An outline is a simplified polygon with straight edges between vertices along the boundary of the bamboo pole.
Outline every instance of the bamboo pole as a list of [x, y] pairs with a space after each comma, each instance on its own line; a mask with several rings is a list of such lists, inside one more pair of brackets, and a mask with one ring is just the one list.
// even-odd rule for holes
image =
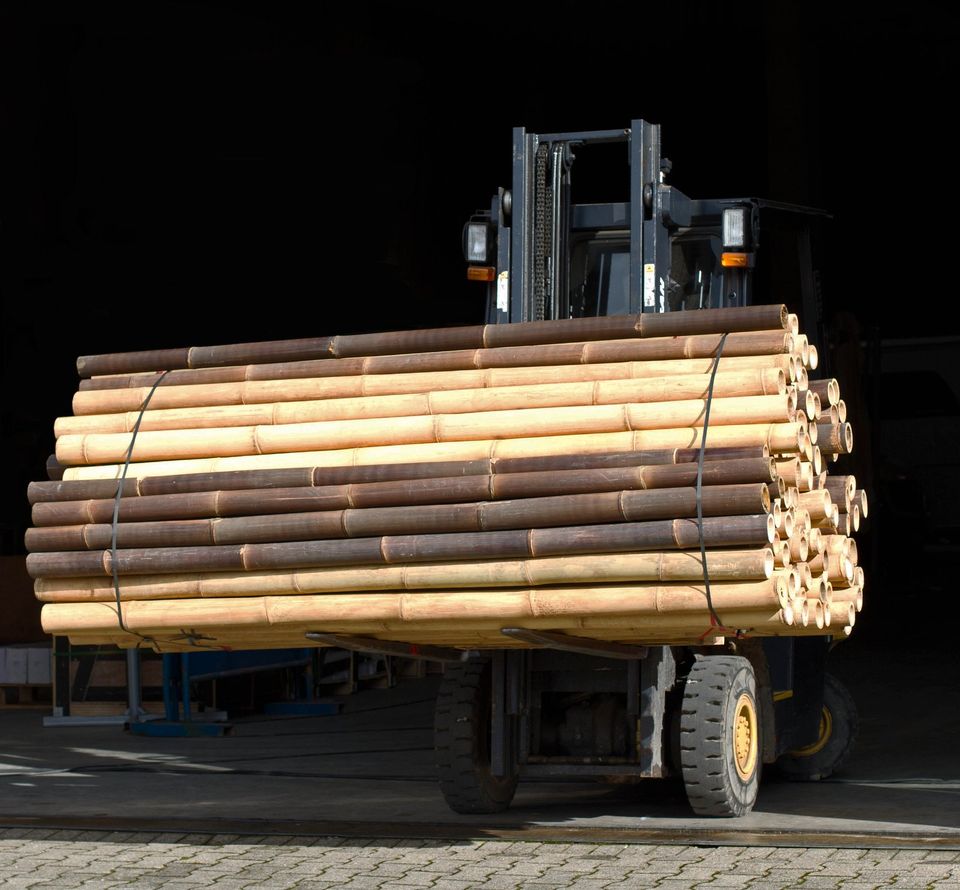
[[[213, 405], [155, 410], [58, 418], [54, 427], [56, 436], [96, 433], [129, 433], [139, 421], [141, 430], [148, 431], [230, 427], [253, 425], [277, 425], [336, 420], [496, 411], [513, 409], [666, 402], [707, 398], [711, 375], [687, 375], [641, 379], [585, 380], [578, 382], [549, 382], [549, 377], [530, 385], [439, 390], [435, 386], [437, 375], [432, 375], [432, 388], [401, 394], [268, 402], [248, 405]], [[783, 395], [787, 392], [784, 372], [779, 369], [761, 369], [749, 371], [720, 373], [713, 380], [713, 398]]]
[[818, 435], [822, 449], [832, 454], [848, 454], [852, 452], [853, 444], [852, 426], [848, 423], [832, 424], [817, 424]]
[[[236, 471], [145, 477], [128, 477], [123, 482], [121, 493], [122, 498], [198, 492], [210, 492], [249, 489], [279, 489], [428, 479], [447, 477], [648, 466], [695, 463], [699, 460], [700, 450], [695, 448], [676, 448], [663, 450], [563, 453], [532, 457], [439, 461], [349, 466], [309, 466], [247, 471]], [[27, 487], [30, 504], [65, 501], [107, 499], [113, 500], [117, 495], [117, 481], [110, 479], [96, 480], [33, 482]], [[766, 446], [738, 448], [716, 448], [708, 445], [705, 454], [705, 465], [714, 461], [749, 460], [769, 457]]]
[[[553, 622], [565, 615], [622, 616], [625, 620], [645, 613], [704, 612], [707, 608], [703, 586], [630, 584], [527, 589], [459, 590], [455, 592], [338, 594], [144, 601], [126, 603], [123, 610], [124, 625], [130, 630], [145, 633], [225, 627], [280, 627], [302, 629], [336, 629], [343, 624], [430, 625], [448, 620], [462, 626], [475, 621], [487, 621], [497, 625], [532, 618], [546, 618]], [[57, 603], [44, 605], [41, 616], [45, 632], [53, 634], [82, 631], [113, 631], [119, 627], [115, 603]], [[776, 584], [770, 580], [744, 583], [722, 582], [711, 585], [711, 598], [716, 609], [781, 608]]]
[[[793, 352], [794, 338], [782, 330], [773, 329], [753, 332], [617, 340], [572, 342], [527, 346], [512, 346], [375, 356], [280, 362], [168, 371], [160, 386], [240, 382], [255, 380], [275, 380], [384, 374], [438, 372], [490, 368], [508, 368], [574, 364], [588, 364], [714, 358], [724, 335], [723, 357], [773, 355]], [[161, 379], [160, 371], [95, 378], [81, 382], [81, 390], [143, 388], [147, 391]]]
[[[122, 601], [332, 593], [373, 590], [414, 590], [517, 586], [545, 586], [569, 583], [648, 582], [700, 581], [704, 576], [699, 551], [581, 555], [574, 561], [567, 556], [520, 560], [418, 565], [413, 564], [341, 569], [321, 568], [291, 573], [263, 572], [198, 574], [190, 576], [167, 576], [160, 580], [151, 575], [125, 579], [120, 592]], [[707, 567], [712, 582], [766, 580], [772, 577], [774, 558], [770, 549], [707, 551]], [[67, 586], [39, 580], [35, 589], [40, 602], [114, 602], [116, 593], [111, 582]]]
[[[672, 519], [647, 522], [623, 522], [599, 525], [440, 534], [390, 535], [370, 538], [194, 547], [147, 548], [117, 551], [116, 569], [119, 576], [149, 574], [166, 575], [187, 572], [216, 572], [332, 566], [369, 565], [408, 562], [439, 562], [471, 559], [518, 558], [699, 548], [700, 534], [697, 521], [689, 519]], [[703, 536], [706, 547], [756, 547], [772, 543], [775, 538], [772, 515], [761, 514], [703, 519]], [[28, 554], [26, 567], [32, 578], [94, 577], [113, 576], [114, 563], [110, 550], [106, 551]]]
[[[207, 384], [167, 384], [165, 380], [151, 398], [151, 415], [158, 411], [195, 411], [200, 408], [214, 406], [229, 408], [258, 405], [368, 398], [480, 389], [511, 389], [544, 384], [645, 381], [650, 391], [656, 391], [659, 379], [674, 381], [664, 391], [675, 389], [682, 392], [694, 385], [691, 381], [712, 374], [717, 363], [715, 358], [685, 359], [496, 368], [247, 381]], [[780, 379], [785, 384], [791, 371], [790, 356], [786, 354], [723, 357], [717, 368], [722, 387], [728, 389], [738, 386], [759, 387], [769, 394], [780, 392]], [[75, 395], [73, 407], [75, 415], [103, 419], [126, 411], [138, 413], [145, 391], [138, 389], [81, 390]], [[74, 417], [70, 422], [76, 425], [84, 422]]]
[[[694, 463], [615, 467], [455, 476], [423, 479], [271, 489], [222, 490], [121, 498], [118, 515], [120, 522], [247, 516], [274, 513], [293, 513], [352, 508], [451, 503], [611, 491], [668, 488], [696, 485], [698, 466]], [[64, 501], [35, 504], [32, 511], [35, 526], [64, 526], [112, 522], [115, 498], [80, 501]], [[759, 458], [742, 460], [704, 461], [702, 481], [703, 485], [773, 482], [774, 474], [770, 459]]]
[[[574, 521], [594, 523], [635, 522], [697, 515], [697, 488], [689, 487], [519, 498], [505, 501], [340, 509], [300, 513], [245, 516], [217, 519], [144, 521], [112, 524], [96, 524], [28, 528], [25, 538], [28, 551], [41, 552], [109, 549], [115, 531], [117, 547], [189, 547], [224, 544], [242, 544], [416, 533], [425, 534], [460, 531], [484, 531], [569, 525]], [[715, 485], [702, 488], [700, 499], [703, 516], [745, 515], [766, 512], [770, 506], [769, 490], [764, 483], [737, 485]]]
[[308, 358], [330, 358], [512, 345], [564, 343], [579, 339], [603, 340], [624, 337], [672, 337], [692, 334], [788, 328], [786, 307], [772, 305], [678, 312], [539, 321], [505, 325], [487, 324], [479, 326], [426, 329], [210, 346], [82, 356], [76, 362], [81, 378], [96, 375], [175, 368], [197, 368], [258, 362], [279, 362]]
[[[201, 429], [186, 429], [139, 432], [131, 460], [142, 461], [234, 456], [391, 445], [401, 445], [641, 430], [659, 430], [702, 426], [707, 404], [702, 398], [650, 404], [623, 404], [479, 411], [460, 414], [436, 414]], [[732, 425], [791, 421], [797, 416], [794, 399], [787, 395], [718, 398], [712, 399], [711, 424]], [[108, 463], [125, 460], [132, 440], [128, 433], [62, 435], [56, 445], [57, 458], [63, 465]]]
[[[239, 470], [261, 470], [310, 466], [335, 466], [417, 462], [423, 458], [435, 461], [533, 457], [549, 455], [653, 450], [677, 448], [697, 448], [700, 443], [702, 427], [665, 430], [522, 437], [514, 439], [396, 445], [230, 457], [217, 457], [132, 463], [127, 471], [130, 477], [208, 473]], [[740, 447], [765, 446], [777, 454], [793, 453], [800, 449], [804, 435], [798, 423], [746, 424], [713, 427], [712, 421], [708, 439], [714, 447]], [[64, 471], [64, 480], [104, 479], [119, 478], [123, 468], [119, 463], [95, 466], [70, 467]]]

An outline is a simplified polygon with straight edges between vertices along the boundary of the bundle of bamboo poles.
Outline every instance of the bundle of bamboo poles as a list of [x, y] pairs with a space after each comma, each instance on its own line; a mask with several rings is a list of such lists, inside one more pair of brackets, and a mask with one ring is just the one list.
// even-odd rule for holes
[[34, 525], [27, 533], [28, 561], [46, 630], [78, 642], [152, 646], [158, 650], [303, 646], [310, 631], [468, 648], [530, 645], [500, 633], [503, 627], [524, 627], [621, 642], [714, 644], [729, 636], [848, 634], [862, 605], [863, 578], [853, 534], [867, 514], [867, 499], [852, 476], [829, 475], [831, 462], [853, 446], [837, 381], [809, 379], [818, 356], [783, 305], [732, 309], [386, 333], [80, 357], [73, 415], [55, 423], [57, 479], [29, 486]]

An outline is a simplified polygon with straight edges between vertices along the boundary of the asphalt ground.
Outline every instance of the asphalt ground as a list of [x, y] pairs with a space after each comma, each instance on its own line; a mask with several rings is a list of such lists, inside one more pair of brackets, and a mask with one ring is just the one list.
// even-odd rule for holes
[[892, 659], [886, 650], [855, 649], [851, 640], [832, 653], [832, 670], [849, 685], [858, 703], [862, 722], [858, 748], [845, 769], [829, 781], [804, 785], [780, 781], [768, 769], [754, 813], [734, 821], [693, 818], [678, 782], [649, 782], [617, 787], [594, 783], [522, 782], [511, 810], [495, 817], [458, 816], [446, 808], [436, 783], [432, 747], [432, 711], [437, 679], [404, 682], [390, 690], [370, 690], [346, 699], [343, 713], [334, 717], [240, 720], [224, 738], [143, 738], [114, 727], [41, 728], [42, 711], [0, 711], [0, 826], [103, 830], [121, 828], [211, 833], [428, 838], [506, 838], [543, 841], [856, 847], [903, 846], [960, 850], [960, 666], [923, 646]]

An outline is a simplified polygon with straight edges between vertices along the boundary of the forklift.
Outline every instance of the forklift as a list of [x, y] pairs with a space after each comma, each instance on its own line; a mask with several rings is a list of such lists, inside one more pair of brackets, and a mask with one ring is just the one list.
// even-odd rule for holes
[[[435, 711], [435, 746], [440, 785], [448, 805], [458, 813], [494, 813], [508, 808], [520, 779], [629, 781], [672, 777], [682, 779], [692, 811], [701, 816], [741, 816], [754, 808], [763, 764], [774, 764], [787, 778], [809, 781], [824, 778], [843, 766], [857, 734], [857, 710], [847, 690], [826, 669], [831, 637], [727, 639], [723, 646], [634, 646], [506, 627], [502, 634], [533, 647], [458, 654], [433, 653], [446, 664]], [[486, 284], [486, 322], [504, 324], [540, 320], [742, 306], [763, 302], [785, 302], [800, 315], [812, 341], [823, 343], [822, 306], [817, 259], [824, 211], [752, 198], [693, 200], [667, 182], [672, 164], [661, 154], [660, 126], [636, 119], [626, 129], [542, 134], [513, 130], [513, 188], [499, 188], [487, 207], [473, 215], [463, 229], [463, 246], [468, 278]], [[571, 175], [591, 158], [626, 160], [623, 200], [604, 203], [575, 203]]]

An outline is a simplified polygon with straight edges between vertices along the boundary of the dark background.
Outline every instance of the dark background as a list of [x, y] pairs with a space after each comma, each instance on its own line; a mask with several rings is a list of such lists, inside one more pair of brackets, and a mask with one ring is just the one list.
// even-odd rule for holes
[[[750, 194], [826, 207], [836, 214], [827, 315], [845, 312], [884, 337], [959, 333], [952, 207], [958, 197], [955, 143], [946, 133], [957, 108], [960, 13], [918, 1], [889, 12], [844, 4], [673, 2], [662, 5], [571, 1], [536, 6], [502, 3], [262, 3], [10, 4], [0, 7], [2, 315], [2, 481], [0, 511], [3, 552], [21, 553], [28, 480], [43, 477], [55, 415], [69, 413], [77, 354], [481, 321], [481, 287], [466, 283], [460, 249], [461, 224], [500, 185], [509, 186], [512, 126], [540, 132], [626, 126], [634, 116], [660, 123], [676, 186], [694, 197]], [[601, 179], [588, 185], [601, 193], [616, 186]]]

